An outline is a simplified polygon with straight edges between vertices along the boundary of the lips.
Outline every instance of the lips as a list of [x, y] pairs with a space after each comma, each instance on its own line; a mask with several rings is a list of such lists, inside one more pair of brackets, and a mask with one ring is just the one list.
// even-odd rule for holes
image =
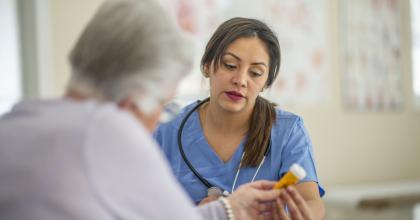
[[238, 101], [244, 98], [244, 96], [240, 93], [233, 91], [229, 91], [224, 93], [233, 101]]

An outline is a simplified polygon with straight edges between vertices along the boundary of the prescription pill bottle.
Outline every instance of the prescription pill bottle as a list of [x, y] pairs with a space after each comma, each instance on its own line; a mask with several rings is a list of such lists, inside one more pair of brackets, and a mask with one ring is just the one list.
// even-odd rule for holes
[[298, 182], [306, 176], [306, 172], [300, 165], [295, 163], [295, 164], [292, 165], [287, 173], [275, 184], [274, 188], [276, 189], [280, 189], [286, 187], [290, 185], [296, 184]]

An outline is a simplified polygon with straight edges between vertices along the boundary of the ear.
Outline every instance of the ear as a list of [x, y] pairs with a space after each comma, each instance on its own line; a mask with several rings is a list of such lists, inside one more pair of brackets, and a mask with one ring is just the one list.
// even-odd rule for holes
[[135, 117], [141, 121], [143, 121], [142, 113], [134, 103], [132, 98], [125, 98], [123, 99], [117, 103], [117, 105], [120, 110], [126, 111], [132, 113]]
[[129, 109], [133, 108], [132, 103], [130, 98], [126, 98], [122, 100], [117, 103], [117, 105], [120, 109], [127, 110], [131, 110]]
[[203, 73], [202, 73], [205, 78], [208, 78], [209, 76], [209, 70], [210, 72], [209, 65], [208, 64], [204, 64], [203, 69]]

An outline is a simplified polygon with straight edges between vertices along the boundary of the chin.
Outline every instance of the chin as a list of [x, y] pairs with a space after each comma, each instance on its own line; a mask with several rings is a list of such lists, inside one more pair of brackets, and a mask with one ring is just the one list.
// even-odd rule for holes
[[239, 103], [235, 103], [229, 102], [231, 103], [224, 103], [222, 104], [222, 108], [227, 111], [232, 113], [236, 113], [241, 112], [246, 109], [246, 103], [243, 102]]

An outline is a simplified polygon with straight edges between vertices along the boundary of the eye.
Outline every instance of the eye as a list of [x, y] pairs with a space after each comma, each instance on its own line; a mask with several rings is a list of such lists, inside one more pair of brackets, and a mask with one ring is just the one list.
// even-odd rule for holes
[[257, 71], [252, 71], [250, 72], [252, 77], [258, 77], [262, 76], [262, 73], [256, 72]]
[[222, 64], [226, 67], [224, 68], [228, 68], [226, 69], [231, 70], [236, 69], [236, 66], [231, 64], [225, 63]]

